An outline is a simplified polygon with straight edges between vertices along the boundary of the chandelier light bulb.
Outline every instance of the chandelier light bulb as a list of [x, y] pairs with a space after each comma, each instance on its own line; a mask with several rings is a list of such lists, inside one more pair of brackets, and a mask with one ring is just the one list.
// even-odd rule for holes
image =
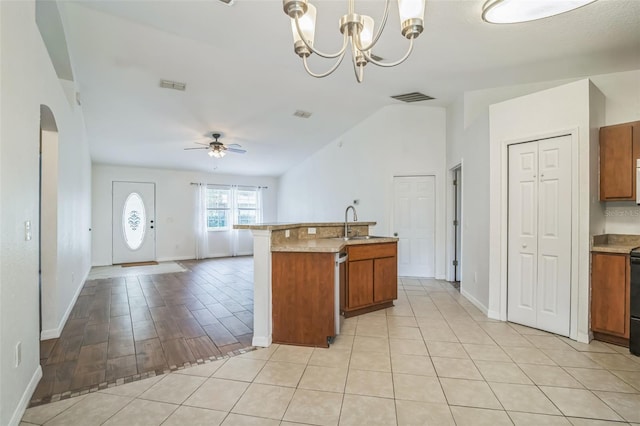
[[208, 155], [211, 157], [214, 157], [215, 155], [214, 151], [215, 150], [211, 149], [208, 151]]

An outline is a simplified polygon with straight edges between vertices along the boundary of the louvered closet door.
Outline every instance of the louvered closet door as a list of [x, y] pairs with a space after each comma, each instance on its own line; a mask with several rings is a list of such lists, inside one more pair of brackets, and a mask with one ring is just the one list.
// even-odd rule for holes
[[509, 211], [508, 286], [508, 320], [517, 323], [568, 336], [570, 327], [571, 228], [571, 142], [568, 136], [509, 146]]

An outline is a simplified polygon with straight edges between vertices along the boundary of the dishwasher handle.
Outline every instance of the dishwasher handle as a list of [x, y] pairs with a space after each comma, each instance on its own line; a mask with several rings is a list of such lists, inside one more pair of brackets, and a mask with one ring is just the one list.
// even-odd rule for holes
[[340, 253], [337, 262], [336, 260], [336, 264], [345, 263], [348, 259], [348, 255], [345, 251], [344, 253]]

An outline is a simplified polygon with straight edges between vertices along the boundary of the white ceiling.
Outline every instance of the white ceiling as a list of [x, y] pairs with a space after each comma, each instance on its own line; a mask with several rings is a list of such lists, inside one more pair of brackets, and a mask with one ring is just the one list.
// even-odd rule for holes
[[[307, 75], [293, 50], [289, 21], [279, 0], [237, 0], [231, 7], [214, 0], [153, 0], [105, 1], [83, 0], [60, 3], [75, 78], [80, 92], [93, 162], [210, 171], [221, 173], [278, 176], [383, 106], [399, 104], [389, 96], [418, 90], [438, 99], [413, 105], [443, 106], [468, 90], [592, 75], [640, 68], [640, 0], [602, 0], [567, 14], [531, 23], [498, 26], [487, 24], [480, 19], [482, 0], [427, 0], [425, 31], [417, 40], [413, 55], [401, 66], [389, 70], [367, 65], [364, 84], [356, 84], [350, 61], [346, 60], [332, 76], [318, 80]], [[335, 51], [341, 41], [336, 23], [346, 8], [346, 1], [315, 0], [318, 10], [317, 48]], [[212, 130], [222, 132], [221, 142], [241, 144], [248, 154], [230, 154], [220, 160], [210, 159], [204, 150], [183, 151]], [[375, 53], [391, 61], [403, 54], [407, 42], [399, 35], [397, 11], [394, 0], [386, 30]], [[380, 21], [384, 0], [357, 0], [356, 9]], [[186, 92], [159, 88], [160, 78], [187, 83]], [[310, 119], [301, 119], [292, 115], [297, 108], [314, 113]], [[313, 68], [321, 72], [331, 65], [314, 57]]]

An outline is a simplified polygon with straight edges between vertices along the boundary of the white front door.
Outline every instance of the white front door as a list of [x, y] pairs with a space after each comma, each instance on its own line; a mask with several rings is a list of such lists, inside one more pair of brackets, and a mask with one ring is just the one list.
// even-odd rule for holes
[[398, 276], [435, 277], [434, 267], [435, 261], [435, 176], [413, 176], [411, 177], [394, 177], [394, 235], [399, 238], [398, 247]]
[[125, 182], [113, 182], [112, 223], [113, 264], [155, 261], [155, 183]]
[[568, 336], [570, 331], [571, 235], [571, 139], [567, 136], [509, 146], [508, 288], [508, 320], [525, 325]]

